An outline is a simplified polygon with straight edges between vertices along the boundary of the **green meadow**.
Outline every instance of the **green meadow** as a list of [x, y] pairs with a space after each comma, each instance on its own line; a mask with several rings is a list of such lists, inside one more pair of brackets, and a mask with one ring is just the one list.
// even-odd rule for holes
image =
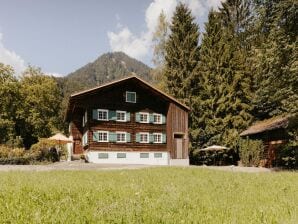
[[166, 167], [164, 168], [152, 168], [132, 170], [100, 171], [84, 171], [10, 172], [0, 172], [0, 223], [114, 223], [214, 223], [218, 224], [225, 223], [294, 223], [298, 223], [298, 173], [292, 172], [264, 173], [245, 173], [218, 171], [195, 168], [182, 168]]

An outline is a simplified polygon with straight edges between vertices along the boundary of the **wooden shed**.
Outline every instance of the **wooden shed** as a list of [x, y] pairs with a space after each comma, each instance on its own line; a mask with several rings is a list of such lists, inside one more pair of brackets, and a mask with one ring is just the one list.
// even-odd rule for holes
[[265, 148], [262, 160], [263, 161], [261, 165], [266, 167], [270, 167], [274, 166], [274, 163], [276, 159], [277, 149], [281, 146], [285, 144], [289, 141], [290, 137], [288, 134], [288, 130], [297, 127], [297, 116], [284, 116], [282, 117], [276, 117], [269, 119], [257, 122], [244, 131], [239, 135], [242, 137], [247, 137], [251, 139], [255, 139], [262, 140], [264, 144]]
[[69, 123], [70, 134], [73, 139], [73, 154], [85, 154], [90, 162], [101, 163], [150, 164], [158, 165], [181, 164], [189, 164], [188, 153], [188, 114], [189, 108], [172, 97], [165, 93], [157, 89], [148, 83], [135, 76], [132, 76], [94, 88], [74, 94], [70, 96], [67, 110], [66, 119]]

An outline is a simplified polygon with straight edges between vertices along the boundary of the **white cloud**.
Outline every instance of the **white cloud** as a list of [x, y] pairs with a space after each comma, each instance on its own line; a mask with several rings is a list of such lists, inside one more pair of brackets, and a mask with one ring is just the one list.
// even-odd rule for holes
[[[172, 16], [177, 5], [179, 0], [154, 0], [150, 4], [146, 10], [145, 15], [145, 20], [147, 29], [143, 31], [138, 34], [133, 34], [127, 26], [119, 26], [120, 22], [120, 18], [118, 14], [116, 17], [117, 21], [117, 28], [121, 30], [117, 32], [108, 31], [109, 43], [112, 51], [122, 51], [130, 56], [141, 60], [152, 52], [151, 48], [152, 44], [152, 35], [157, 25], [158, 19], [162, 9], [166, 15], [168, 22], [170, 22]], [[221, 4], [221, 0], [181, 0], [181, 2], [186, 3], [191, 10], [194, 16], [199, 20], [207, 15], [210, 9], [212, 8], [216, 9]]]
[[66, 75], [64, 74], [56, 73], [46, 72], [45, 74], [49, 76], [59, 77], [63, 77]]
[[16, 75], [18, 76], [26, 69], [25, 62], [22, 58], [13, 51], [6, 49], [2, 42], [2, 38], [3, 36], [1, 32], [0, 34], [0, 62], [10, 65], [14, 68], [15, 72]]

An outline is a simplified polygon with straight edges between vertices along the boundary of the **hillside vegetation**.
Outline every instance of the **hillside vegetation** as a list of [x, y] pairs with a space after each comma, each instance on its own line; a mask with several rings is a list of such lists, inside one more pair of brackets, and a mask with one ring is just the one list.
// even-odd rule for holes
[[175, 168], [156, 168], [136, 170], [108, 171], [64, 171], [42, 172], [0, 172], [0, 196], [1, 200], [0, 207], [0, 223], [6, 223], [153, 223], [230, 223], [245, 224], [254, 223], [298, 223], [298, 173], [271, 173], [253, 174], [206, 170], [195, 168]]
[[61, 85], [63, 92], [65, 96], [69, 96], [70, 94], [81, 90], [90, 88], [112, 81], [126, 77], [132, 73], [137, 74], [144, 80], [151, 81], [151, 75], [150, 77], [151, 68], [139, 61], [135, 59], [130, 57], [122, 52], [115, 52], [111, 53], [106, 53], [97, 58], [94, 62], [88, 64], [71, 73], [64, 78], [58, 79]]

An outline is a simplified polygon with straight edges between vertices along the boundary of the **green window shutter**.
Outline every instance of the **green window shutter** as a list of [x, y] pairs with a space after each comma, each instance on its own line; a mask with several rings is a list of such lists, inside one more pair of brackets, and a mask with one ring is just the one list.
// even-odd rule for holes
[[113, 132], [109, 132], [109, 142], [116, 142], [117, 138], [117, 134]]
[[152, 133], [150, 133], [149, 136], [149, 143], [153, 143], [154, 141], [154, 137]]
[[98, 110], [97, 109], [93, 109], [92, 112], [92, 118], [95, 120], [99, 119], [98, 118]]
[[166, 143], [166, 134], [164, 132], [162, 135], [162, 143]]
[[126, 133], [126, 140], [127, 142], [131, 142], [131, 134], [130, 133]]
[[130, 112], [126, 112], [126, 121], [129, 122], [130, 122]]
[[166, 122], [166, 116], [163, 115], [161, 116], [162, 120], [162, 124], [165, 124]]
[[140, 134], [138, 132], [136, 135], [136, 142], [140, 142]]
[[136, 122], [140, 122], [140, 113], [136, 113], [136, 119], [135, 117]]
[[153, 114], [149, 114], [149, 123], [153, 123], [154, 122], [154, 118]]
[[116, 120], [116, 111], [109, 110], [108, 113], [108, 119], [111, 120]]
[[98, 142], [99, 140], [99, 133], [95, 131], [93, 131], [93, 141]]

